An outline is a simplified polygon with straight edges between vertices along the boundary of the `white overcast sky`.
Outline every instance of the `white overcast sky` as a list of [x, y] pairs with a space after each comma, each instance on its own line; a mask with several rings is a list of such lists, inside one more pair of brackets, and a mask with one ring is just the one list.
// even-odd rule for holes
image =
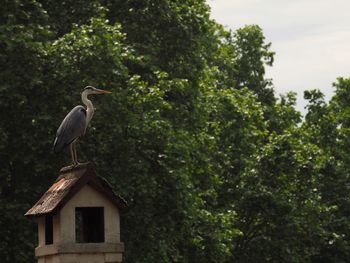
[[294, 91], [298, 93], [297, 109], [304, 112], [305, 101], [302, 99], [304, 90], [313, 89], [319, 89], [326, 95], [326, 99], [330, 98], [334, 90], [332, 84], [338, 76], [350, 77], [350, 0], [222, 0], [206, 0], [211, 7], [211, 18], [233, 30], [248, 24], [258, 24], [263, 30], [267, 42], [272, 42], [272, 50], [276, 52], [274, 66], [267, 69], [267, 76], [272, 78], [275, 86], [276, 95], [290, 91]]

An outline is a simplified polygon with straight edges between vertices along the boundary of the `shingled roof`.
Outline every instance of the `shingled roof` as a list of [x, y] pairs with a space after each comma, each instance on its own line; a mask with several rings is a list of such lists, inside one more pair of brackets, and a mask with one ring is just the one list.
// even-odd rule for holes
[[121, 212], [125, 211], [127, 207], [126, 201], [121, 197], [113, 192], [111, 185], [103, 178], [99, 176], [97, 176], [93, 164], [87, 163], [68, 169], [61, 169], [60, 175], [54, 183], [33, 207], [26, 212], [25, 216], [41, 216], [47, 214], [54, 213], [61, 209], [83, 186], [88, 185], [92, 187], [105, 196], [120, 209]]

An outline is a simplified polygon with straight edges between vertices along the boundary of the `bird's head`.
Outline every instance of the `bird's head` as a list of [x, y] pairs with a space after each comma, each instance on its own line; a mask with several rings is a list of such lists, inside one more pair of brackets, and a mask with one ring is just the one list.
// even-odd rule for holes
[[86, 95], [95, 94], [109, 94], [113, 92], [105, 90], [94, 88], [96, 87], [90, 86], [86, 86], [83, 91]]

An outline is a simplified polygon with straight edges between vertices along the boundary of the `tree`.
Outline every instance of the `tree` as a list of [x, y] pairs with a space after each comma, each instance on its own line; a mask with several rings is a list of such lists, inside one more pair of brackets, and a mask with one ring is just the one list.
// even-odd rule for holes
[[265, 66], [272, 66], [274, 59], [274, 52], [270, 51], [271, 43], [265, 43], [265, 38], [260, 27], [256, 25], [252, 25], [237, 30], [234, 34], [234, 45], [237, 53], [236, 60], [237, 70], [236, 68], [237, 75], [235, 79], [237, 80], [237, 88], [247, 87], [255, 93], [264, 105], [273, 105], [275, 102], [274, 92], [271, 86], [272, 85], [271, 80], [265, 78]]
[[319, 163], [318, 189], [322, 198], [322, 202], [326, 208], [322, 214], [324, 232], [320, 246], [320, 253], [314, 257], [314, 262], [346, 262], [349, 255], [349, 240], [346, 233], [349, 231], [348, 213], [349, 197], [348, 191], [349, 169], [348, 161], [349, 156], [348, 147], [348, 114], [349, 108], [347, 104], [350, 89], [349, 80], [344, 78], [338, 78], [337, 82], [333, 84], [336, 89], [335, 94], [328, 105], [323, 101], [323, 94], [318, 91], [312, 91], [305, 94], [310, 101], [309, 108], [309, 112], [306, 118], [305, 127], [307, 131], [307, 138], [314, 143], [319, 146], [322, 152]]

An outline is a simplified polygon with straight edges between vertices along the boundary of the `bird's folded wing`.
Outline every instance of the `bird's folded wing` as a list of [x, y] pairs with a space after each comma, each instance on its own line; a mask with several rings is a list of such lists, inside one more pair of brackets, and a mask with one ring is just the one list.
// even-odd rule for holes
[[70, 144], [79, 137], [84, 134], [86, 127], [86, 111], [83, 106], [79, 105], [72, 109], [67, 115], [62, 122], [57, 131], [56, 137], [53, 149], [55, 153], [60, 152], [64, 148]]

